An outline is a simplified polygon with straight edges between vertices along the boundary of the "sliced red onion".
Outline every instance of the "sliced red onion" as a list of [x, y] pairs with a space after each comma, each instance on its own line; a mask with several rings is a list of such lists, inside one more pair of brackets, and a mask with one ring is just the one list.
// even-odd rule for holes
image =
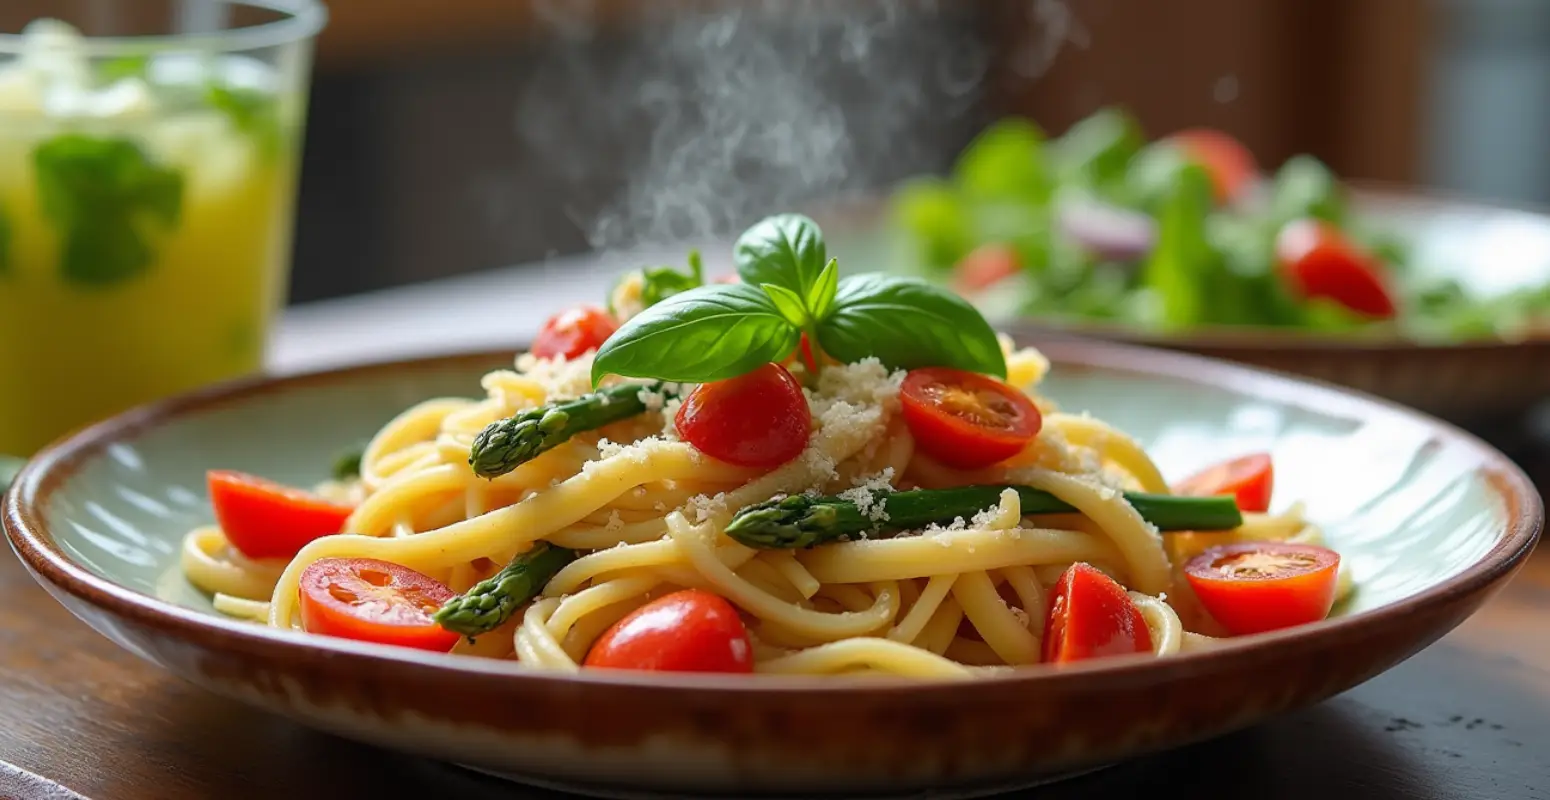
[[1154, 221], [1145, 214], [1088, 199], [1067, 199], [1060, 203], [1057, 210], [1058, 223], [1065, 234], [1099, 257], [1107, 260], [1134, 261], [1145, 257], [1154, 246], [1156, 234]]

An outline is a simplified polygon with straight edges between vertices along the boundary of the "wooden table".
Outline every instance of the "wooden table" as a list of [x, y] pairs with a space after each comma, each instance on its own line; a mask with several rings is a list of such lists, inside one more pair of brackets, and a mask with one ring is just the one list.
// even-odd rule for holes
[[[384, 797], [553, 798], [559, 794], [505, 784], [453, 767], [381, 751], [319, 733], [208, 693], [138, 659], [84, 626], [37, 587], [8, 550], [0, 553], [0, 799], [89, 798], [93, 800]], [[1187, 790], [1192, 798], [1369, 798], [1373, 800], [1550, 800], [1550, 548], [1543, 548], [1492, 602], [1448, 637], [1383, 676], [1314, 708], [1226, 737], [1115, 767], [1029, 794], [1040, 798], [1133, 797], [1165, 787]], [[460, 282], [297, 310], [278, 340], [275, 367], [282, 371], [398, 351], [394, 331], [446, 330], [432, 349], [485, 345], [480, 334], [515, 342], [537, 328], [536, 310], [594, 294], [599, 273], [578, 270], [557, 281], [552, 273], [522, 303], [535, 312], [505, 316], [510, 326], [500, 333], [455, 335], [472, 310], [533, 278], [501, 272]], [[1550, 445], [1528, 445], [1526, 436], [1506, 434], [1502, 443], [1529, 467], [1541, 489], [1550, 489]]]

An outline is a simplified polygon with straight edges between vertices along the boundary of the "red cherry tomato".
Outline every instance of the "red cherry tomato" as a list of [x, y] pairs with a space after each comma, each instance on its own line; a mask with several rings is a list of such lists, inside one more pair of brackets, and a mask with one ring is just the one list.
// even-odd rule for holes
[[617, 321], [604, 309], [594, 306], [583, 306], [564, 311], [555, 315], [545, 322], [534, 342], [531, 351], [536, 357], [550, 359], [560, 357], [573, 360], [589, 351], [597, 350], [619, 327]]
[[737, 284], [742, 282], [741, 276], [734, 272], [729, 274], [718, 277], [713, 280], [713, 283], [720, 284]]
[[304, 569], [300, 578], [300, 612], [304, 630], [311, 633], [363, 641], [445, 652], [456, 643], [459, 634], [443, 629], [434, 622], [432, 615], [455, 594], [445, 585], [419, 572], [393, 563], [368, 558], [325, 558], [314, 562]]
[[643, 605], [616, 623], [594, 643], [584, 661], [586, 667], [658, 671], [748, 673], [753, 669], [752, 647], [746, 630], [735, 608], [722, 597], [700, 590], [691, 589], [675, 592]]
[[1021, 267], [1020, 258], [1016, 250], [1005, 244], [992, 243], [983, 245], [967, 254], [953, 269], [953, 285], [955, 290], [962, 294], [972, 294], [983, 290], [1020, 271]]
[[775, 364], [767, 364], [739, 377], [699, 385], [683, 402], [676, 416], [676, 425], [683, 438], [703, 453], [732, 464], [749, 467], [773, 467], [794, 459], [806, 446], [812, 427], [811, 412], [799, 384], [785, 368]]
[[1216, 546], [1208, 549], [1185, 564], [1185, 575], [1203, 607], [1233, 635], [1252, 634], [1324, 620], [1335, 599], [1340, 558], [1334, 551], [1319, 546], [1272, 542], [1249, 542]]
[[1150, 652], [1153, 646], [1149, 630], [1139, 610], [1124, 588], [1101, 571], [1085, 563], [1073, 563], [1062, 575], [1053, 591], [1042, 644], [1044, 663], [1064, 663], [1105, 656]]
[[1266, 512], [1270, 505], [1273, 487], [1273, 464], [1269, 454], [1261, 452], [1247, 455], [1221, 462], [1198, 472], [1178, 483], [1174, 488], [1175, 494], [1191, 496], [1233, 495], [1242, 511]]
[[339, 533], [353, 510], [351, 506], [334, 503], [305, 491], [241, 472], [226, 470], [215, 470], [207, 472], [207, 485], [217, 523], [230, 544], [245, 556], [256, 559], [293, 557], [306, 544], [319, 537]]
[[1251, 151], [1235, 138], [1221, 131], [1203, 128], [1195, 128], [1179, 132], [1168, 138], [1184, 150], [1187, 157], [1204, 168], [1212, 180], [1215, 196], [1218, 203], [1225, 203], [1235, 199], [1258, 175], [1258, 164]]
[[1042, 425], [1042, 415], [1025, 394], [996, 379], [981, 374], [943, 367], [914, 369], [906, 377], [901, 388], [903, 415], [919, 447], [934, 459], [959, 469], [976, 469], [1007, 459], [1024, 449], [1038, 433]]
[[1382, 319], [1394, 317], [1396, 307], [1380, 261], [1347, 239], [1337, 228], [1322, 220], [1298, 219], [1283, 227], [1276, 240], [1276, 251], [1281, 270], [1295, 291], [1304, 296], [1330, 299], [1362, 315]]

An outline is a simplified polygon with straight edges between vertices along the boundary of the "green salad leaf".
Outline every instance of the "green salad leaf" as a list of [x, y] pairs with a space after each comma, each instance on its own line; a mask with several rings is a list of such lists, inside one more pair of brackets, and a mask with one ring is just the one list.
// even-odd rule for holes
[[184, 182], [181, 172], [156, 162], [131, 139], [65, 133], [37, 145], [32, 155], [42, 213], [60, 233], [62, 241], [60, 271], [66, 280], [82, 286], [103, 287], [117, 284], [141, 275], [154, 261], [156, 239], [178, 226], [181, 217]]
[[932, 178], [912, 180], [901, 187], [893, 197], [890, 212], [894, 222], [908, 237], [916, 252], [915, 257], [927, 268], [933, 270], [948, 270], [974, 248], [977, 240], [973, 218], [966, 205], [960, 198], [954, 185], [942, 180]]
[[141, 78], [145, 77], [149, 63], [148, 57], [144, 55], [131, 55], [111, 59], [101, 63], [97, 70], [99, 79], [104, 83], [110, 83], [129, 78]]
[[1338, 227], [1346, 224], [1346, 206], [1343, 188], [1332, 172], [1316, 158], [1306, 155], [1297, 155], [1288, 160], [1276, 174], [1272, 190], [1271, 215], [1278, 222], [1283, 223], [1301, 217], [1311, 217], [1327, 221]]
[[1057, 140], [1053, 147], [1058, 160], [1060, 172], [1065, 179], [1100, 187], [1108, 187], [1124, 181], [1131, 161], [1146, 144], [1139, 123], [1132, 115], [1116, 107], [1105, 107], [1075, 124]]
[[1020, 117], [1010, 117], [990, 126], [976, 137], [961, 154], [954, 167], [954, 177], [958, 188], [966, 197], [978, 200], [1011, 201], [1040, 205], [1046, 204], [1055, 185], [1044, 143], [1044, 134], [1033, 122]]
[[1160, 209], [1156, 244], [1143, 269], [1143, 285], [1156, 296], [1160, 311], [1159, 322], [1165, 327], [1174, 329], [1183, 328], [1200, 323], [1208, 313], [1207, 300], [1202, 291], [1213, 272], [1217, 256], [1206, 236], [1206, 219], [1212, 204], [1212, 187], [1210, 179], [1203, 169], [1191, 164], [1178, 171], [1175, 180]]

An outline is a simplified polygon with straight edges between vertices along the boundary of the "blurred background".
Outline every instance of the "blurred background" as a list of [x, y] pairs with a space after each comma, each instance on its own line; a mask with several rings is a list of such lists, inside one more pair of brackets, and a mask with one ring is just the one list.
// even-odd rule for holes
[[290, 300], [302, 302], [581, 252], [693, 237], [731, 235], [773, 207], [877, 191], [912, 173], [942, 170], [984, 124], [1005, 113], [1027, 113], [1054, 134], [1107, 103], [1129, 107], [1152, 136], [1201, 124], [1239, 136], [1268, 168], [1301, 151], [1316, 155], [1345, 178], [1422, 184], [1474, 197], [1525, 205], [1550, 201], [1550, 5], [1536, 0], [992, 0], [851, 0], [839, 2], [556, 0], [459, 0], [448, 4], [331, 0], [330, 21], [319, 42], [306, 136]]

